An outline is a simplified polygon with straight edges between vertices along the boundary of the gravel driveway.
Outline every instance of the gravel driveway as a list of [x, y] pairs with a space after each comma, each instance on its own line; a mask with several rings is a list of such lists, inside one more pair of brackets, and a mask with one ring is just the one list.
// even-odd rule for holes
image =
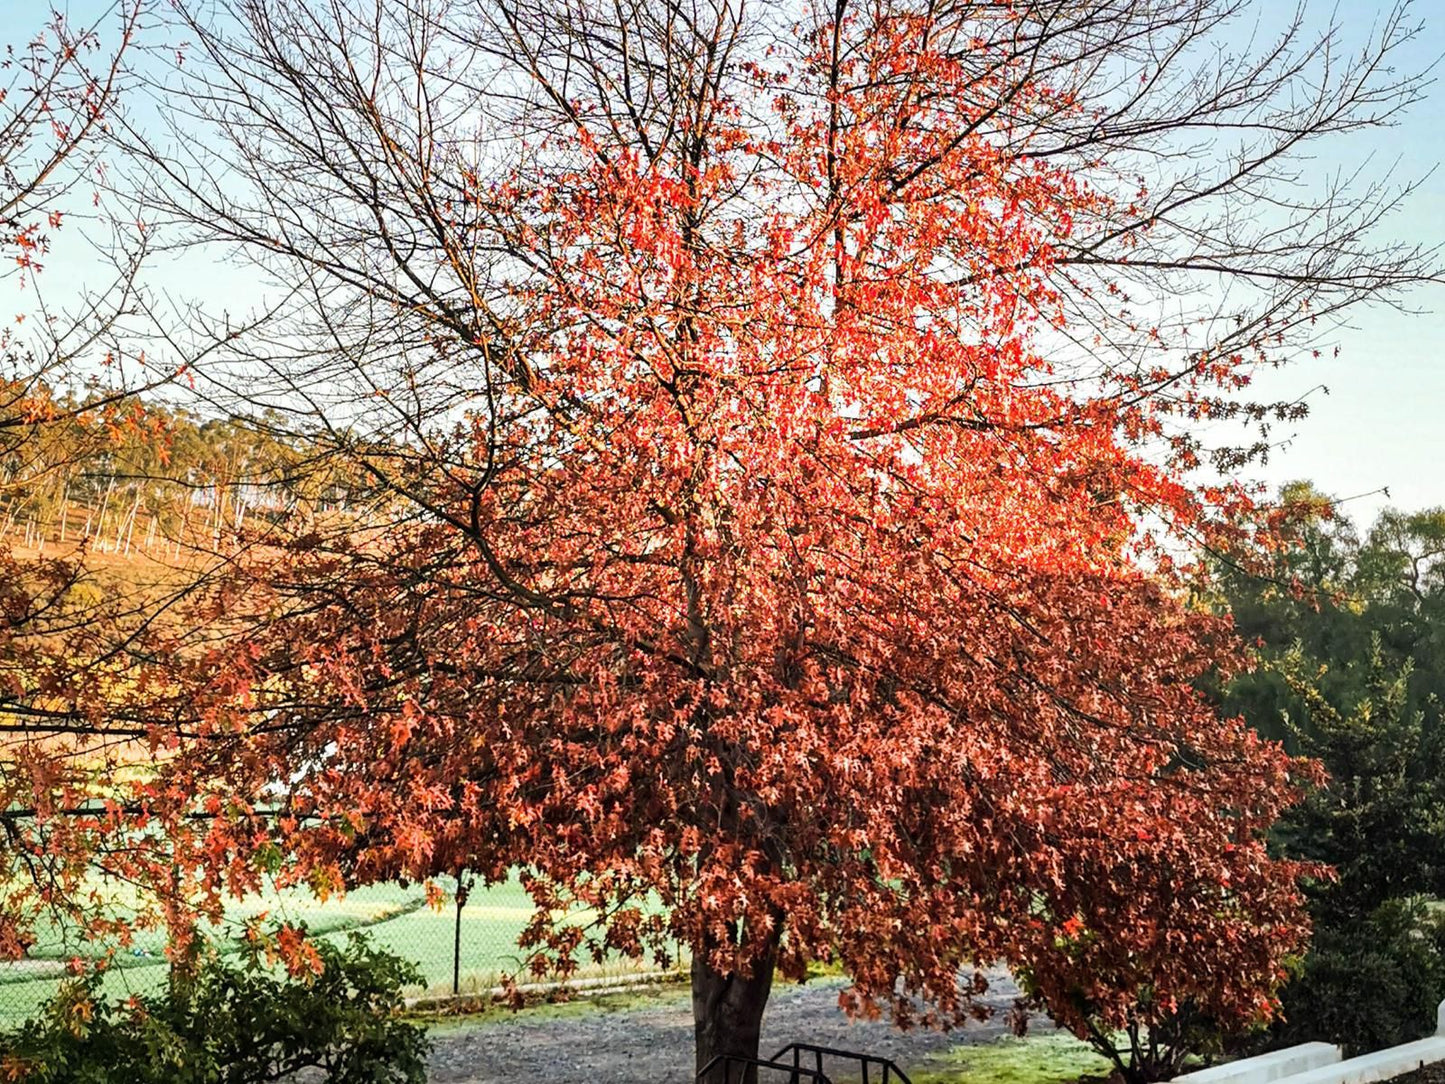
[[[669, 986], [649, 995], [599, 999], [599, 1003], [491, 1015], [472, 1021], [440, 1024], [433, 1029], [434, 1050], [430, 1060], [430, 1084], [684, 1084], [692, 1079], [692, 1021], [688, 988]], [[885, 1022], [849, 1021], [836, 1005], [844, 980], [828, 978], [774, 988], [764, 1021], [762, 1048], [767, 1054], [793, 1040], [887, 1055], [905, 1069], [919, 1066], [932, 1053], [962, 1044], [987, 1041], [1008, 1033], [1001, 1012], [1011, 1004], [1017, 990], [1005, 971], [990, 974], [990, 991], [982, 1000], [1000, 1010], [996, 1019], [949, 1033], [918, 1030], [901, 1033]], [[1031, 1033], [1052, 1030], [1045, 1018], [1031, 1022]]]

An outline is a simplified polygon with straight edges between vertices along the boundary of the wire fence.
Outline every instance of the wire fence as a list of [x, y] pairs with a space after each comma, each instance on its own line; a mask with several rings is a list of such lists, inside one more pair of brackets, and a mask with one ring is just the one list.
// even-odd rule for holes
[[[414, 963], [423, 981], [407, 994], [421, 1000], [488, 995], [509, 976], [526, 983], [527, 954], [517, 941], [535, 911], [531, 899], [515, 880], [491, 886], [469, 885], [464, 876], [460, 894], [454, 877], [436, 880], [447, 894], [440, 909], [429, 904], [424, 885], [373, 885], [324, 902], [300, 893], [275, 893], [233, 904], [215, 938], [222, 948], [242, 931], [246, 922], [262, 915], [292, 924], [304, 924], [313, 937], [340, 942], [352, 931], [363, 932], [376, 946]], [[57, 928], [42, 932], [24, 959], [0, 963], [0, 1027], [11, 1027], [35, 1015], [71, 973], [72, 960], [92, 961], [103, 955], [106, 947], [84, 939], [76, 931]], [[114, 951], [102, 983], [107, 997], [155, 993], [165, 986], [169, 970], [162, 931], [139, 932], [131, 945]], [[628, 982], [658, 970], [656, 963], [613, 956], [598, 964], [589, 955], [579, 954], [577, 972], [568, 980], [582, 986]]]

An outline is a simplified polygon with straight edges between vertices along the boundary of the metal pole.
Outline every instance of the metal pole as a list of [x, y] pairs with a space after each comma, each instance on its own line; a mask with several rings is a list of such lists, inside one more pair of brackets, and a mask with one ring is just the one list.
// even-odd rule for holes
[[455, 896], [456, 904], [454, 944], [453, 995], [457, 996], [460, 992], [460, 970], [462, 913], [467, 893], [463, 880], [465, 871], [464, 868], [457, 871]]

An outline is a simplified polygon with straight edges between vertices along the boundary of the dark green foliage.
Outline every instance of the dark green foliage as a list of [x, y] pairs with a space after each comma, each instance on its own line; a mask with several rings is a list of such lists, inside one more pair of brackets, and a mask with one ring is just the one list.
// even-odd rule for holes
[[38, 1018], [0, 1037], [0, 1078], [46, 1084], [262, 1084], [308, 1068], [314, 1071], [307, 1079], [343, 1084], [424, 1084], [425, 1031], [399, 1017], [402, 986], [420, 981], [412, 964], [371, 947], [363, 937], [352, 934], [343, 948], [318, 941], [321, 972], [294, 978], [269, 965], [257, 948], [242, 954], [239, 963], [213, 953], [202, 958], [192, 978], [173, 982], [167, 995], [115, 1002], [102, 998], [99, 975], [92, 974], [66, 984]]
[[1243, 636], [1256, 644], [1260, 667], [1218, 691], [1225, 710], [1241, 713], [1257, 730], [1323, 762], [1330, 780], [1287, 814], [1277, 828], [1276, 845], [1289, 856], [1327, 863], [1336, 869], [1336, 879], [1306, 885], [1315, 931], [1310, 951], [1282, 997], [1287, 1018], [1271, 1041], [1327, 1039], [1359, 1052], [1411, 1040], [1434, 1031], [1436, 1006], [1445, 994], [1445, 933], [1426, 900], [1445, 898], [1445, 524], [1445, 511], [1382, 514], [1363, 542], [1314, 490], [1296, 485], [1283, 495], [1295, 506], [1295, 547], [1272, 555], [1267, 570], [1224, 559], [1215, 578]]
[[1440, 991], [1445, 988], [1445, 923], [1420, 900], [1391, 900], [1361, 921], [1332, 923], [1318, 928], [1302, 973], [1283, 990], [1284, 1020], [1273, 1037], [1277, 1043], [1291, 1043], [1323, 1038], [1340, 1043], [1349, 1055], [1407, 1042], [1434, 1031]]
[[1293, 855], [1331, 864], [1337, 879], [1308, 885], [1315, 933], [1301, 973], [1283, 992], [1286, 1020], [1280, 1036], [1300, 1040], [1324, 1038], [1357, 1053], [1413, 1040], [1434, 1031], [1437, 1004], [1445, 993], [1445, 941], [1440, 918], [1431, 912], [1420, 893], [1438, 897], [1445, 886], [1445, 773], [1438, 734], [1439, 706], [1431, 694], [1421, 709], [1410, 708], [1408, 688], [1413, 666], [1408, 658], [1392, 672], [1375, 635], [1368, 658], [1355, 667], [1354, 692], [1347, 709], [1331, 702], [1301, 666], [1296, 650], [1282, 666], [1287, 685], [1307, 709], [1309, 724], [1295, 730], [1304, 751], [1323, 760], [1332, 778], [1281, 820], [1279, 844]]
[[1296, 648], [1278, 665], [1287, 685], [1307, 711], [1308, 725], [1293, 729], [1305, 753], [1321, 759], [1331, 775], [1328, 785], [1311, 794], [1282, 820], [1279, 830], [1282, 844], [1294, 855], [1333, 865], [1338, 880], [1312, 887], [1315, 921], [1326, 924], [1365, 922], [1382, 904], [1423, 892], [1438, 896], [1445, 891], [1445, 755], [1439, 737], [1440, 705], [1431, 692], [1419, 709], [1410, 706], [1409, 685], [1414, 663], [1408, 657], [1394, 669], [1385, 661], [1375, 632], [1367, 658], [1345, 666], [1352, 691], [1347, 708], [1336, 705], [1321, 689], [1322, 671], [1308, 672]]

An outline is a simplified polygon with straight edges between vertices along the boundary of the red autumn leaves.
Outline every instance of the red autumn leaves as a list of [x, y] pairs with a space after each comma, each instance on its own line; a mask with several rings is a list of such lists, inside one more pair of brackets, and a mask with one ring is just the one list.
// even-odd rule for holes
[[[251, 802], [267, 787], [287, 811], [279, 831], [248, 815], [204, 828], [216, 883], [250, 887], [245, 854], [279, 835], [292, 877], [360, 880], [525, 866], [539, 913], [528, 934], [538, 965], [574, 966], [574, 951], [664, 951], [677, 939], [719, 971], [773, 967], [798, 977], [811, 959], [841, 960], [853, 978], [856, 1008], [955, 1022], [973, 1009], [959, 971], [1002, 959], [1071, 1027], [1109, 1026], [1188, 1005], [1231, 1024], [1256, 1017], [1304, 932], [1294, 866], [1267, 856], [1263, 835], [1309, 771], [1209, 707], [1190, 682], [1211, 667], [1240, 665], [1225, 623], [1189, 610], [1143, 563], [1146, 527], [1202, 528], [1206, 501], [1137, 443], [1163, 431], [1154, 402], [1135, 376], [1067, 370], [1052, 359], [1058, 333], [1071, 327], [1059, 259], [1078, 224], [1127, 213], [1081, 175], [983, 130], [997, 104], [988, 46], [959, 50], [934, 18], [881, 12], [851, 20], [846, 57], [834, 57], [830, 28], [792, 65], [756, 59], [685, 123], [678, 151], [619, 145], [582, 105], [505, 178], [467, 181], [446, 214], [448, 258], [462, 261], [489, 221], [512, 261], [504, 314], [456, 344], [483, 353], [498, 382], [441, 447], [367, 452], [412, 457], [422, 514], [347, 520], [353, 538], [257, 550], [227, 598], [227, 619], [255, 618], [248, 651], [200, 700], [199, 733], [172, 766], [179, 779]], [[1045, 80], [1014, 79], [1009, 108], [1026, 117], [1075, 108]]]

